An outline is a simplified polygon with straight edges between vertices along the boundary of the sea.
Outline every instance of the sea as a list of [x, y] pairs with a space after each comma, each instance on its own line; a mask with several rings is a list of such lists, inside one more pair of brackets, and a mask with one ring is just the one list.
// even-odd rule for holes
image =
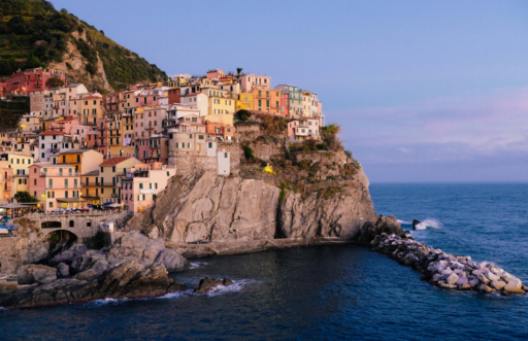
[[[0, 340], [106, 340], [251, 339], [400, 340], [528, 340], [528, 297], [449, 291], [435, 287], [422, 280], [419, 274], [387, 257], [355, 245], [297, 248], [244, 255], [203, 259], [192, 263], [192, 269], [176, 276], [179, 281], [193, 285], [203, 276], [232, 278], [235, 284], [222, 287], [207, 295], [196, 295], [190, 291], [147, 300], [103, 300], [82, 304], [35, 309], [0, 311]], [[394, 215], [406, 225], [414, 218], [422, 221], [420, 229], [412, 232], [415, 239], [454, 254], [469, 255], [475, 260], [491, 260], [528, 283], [528, 184], [371, 184], [371, 193], [378, 213]]]

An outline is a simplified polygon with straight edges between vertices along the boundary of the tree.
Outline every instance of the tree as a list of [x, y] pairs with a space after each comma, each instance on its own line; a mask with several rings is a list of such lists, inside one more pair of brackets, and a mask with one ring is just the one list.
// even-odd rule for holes
[[18, 202], [25, 203], [32, 203], [37, 201], [34, 197], [27, 192], [25, 191], [19, 191], [14, 195], [14, 199]]
[[341, 146], [339, 140], [338, 142], [337, 134], [339, 133], [340, 129], [339, 125], [334, 124], [330, 124], [330, 125], [322, 127], [321, 132], [321, 137], [323, 142], [326, 146], [328, 150], [334, 150]]
[[52, 77], [47, 80], [46, 85], [49, 88], [58, 88], [63, 86], [64, 85], [64, 81], [59, 78], [55, 77]]

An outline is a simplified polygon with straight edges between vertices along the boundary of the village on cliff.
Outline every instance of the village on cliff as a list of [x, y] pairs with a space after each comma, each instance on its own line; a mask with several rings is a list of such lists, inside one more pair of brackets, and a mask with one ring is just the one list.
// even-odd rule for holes
[[[66, 75], [58, 70], [38, 68], [16, 72], [0, 84], [0, 96], [4, 98], [26, 98], [29, 109], [19, 120], [17, 129], [0, 131], [0, 213], [4, 218], [1, 230], [4, 234], [10, 233], [8, 219], [32, 211], [51, 213], [79, 213], [97, 210], [141, 212], [152, 205], [156, 197], [167, 185], [170, 178], [178, 174], [183, 175], [198, 162], [221, 176], [230, 176], [232, 146], [239, 143], [235, 123], [237, 113], [246, 112], [283, 118], [288, 121], [286, 134], [291, 141], [319, 140], [324, 119], [321, 103], [315, 93], [290, 85], [280, 85], [273, 87], [269, 76], [243, 73], [240, 69], [233, 73], [226, 73], [219, 69], [210, 70], [203, 76], [176, 75], [163, 84], [136, 84], [123, 91], [105, 94], [89, 91], [85, 85], [68, 82]], [[272, 172], [269, 166], [263, 167], [262, 172]]]

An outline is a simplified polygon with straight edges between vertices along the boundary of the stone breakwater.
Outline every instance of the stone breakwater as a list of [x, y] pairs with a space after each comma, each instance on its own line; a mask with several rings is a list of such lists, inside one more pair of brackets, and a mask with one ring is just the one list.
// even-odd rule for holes
[[524, 285], [521, 280], [492, 263], [488, 262], [476, 262], [467, 256], [457, 256], [449, 254], [439, 249], [429, 247], [415, 240], [407, 233], [380, 233], [369, 242], [372, 249], [387, 255], [405, 265], [410, 266], [424, 275], [424, 278], [433, 284], [443, 288], [461, 290], [472, 290], [485, 293], [516, 294], [524, 294], [528, 291], [528, 287]]

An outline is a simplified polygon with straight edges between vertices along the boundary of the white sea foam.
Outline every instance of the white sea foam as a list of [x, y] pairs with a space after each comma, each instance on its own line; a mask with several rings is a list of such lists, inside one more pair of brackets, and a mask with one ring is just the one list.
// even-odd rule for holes
[[109, 298], [99, 299], [98, 299], [90, 303], [97, 306], [110, 305], [114, 305], [123, 303], [129, 301], [129, 299], [125, 298], [118, 299], [107, 297]]
[[189, 269], [192, 270], [200, 268], [208, 264], [207, 262], [203, 261], [194, 261], [189, 263]]
[[252, 283], [254, 283], [254, 280], [244, 279], [240, 279], [242, 280], [233, 280], [233, 283], [229, 285], [223, 286], [225, 285], [219, 285], [211, 289], [207, 294], [207, 296], [212, 297], [213, 297], [229, 293], [239, 292]]
[[397, 219], [397, 222], [402, 225], [410, 225], [411, 223], [412, 222], [408, 221]]
[[434, 218], [429, 218], [425, 219], [415, 226], [415, 229], [418, 230], [425, 230], [429, 228], [438, 229], [442, 227], [442, 223], [438, 220]]
[[158, 299], [174, 299], [192, 295], [192, 289], [188, 289], [188, 290], [181, 291], [168, 293], [164, 295], [157, 298]]

